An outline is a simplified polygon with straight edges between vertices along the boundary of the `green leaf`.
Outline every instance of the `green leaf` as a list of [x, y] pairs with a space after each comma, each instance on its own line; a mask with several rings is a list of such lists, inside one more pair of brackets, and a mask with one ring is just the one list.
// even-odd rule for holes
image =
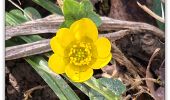
[[[161, 0], [153, 0], [153, 6], [151, 8], [153, 12], [154, 12], [161, 17], [166, 15], [162, 15], [162, 13], [166, 12], [163, 10], [162, 12], [162, 8], [165, 8], [161, 6], [163, 6], [163, 2], [161, 5]], [[157, 20], [157, 23], [160, 29], [165, 30], [165, 24]]]
[[153, 3], [153, 4], [152, 8], [154, 12], [160, 16], [162, 16], [161, 5], [161, 0], [154, 0]]
[[93, 10], [93, 6], [89, 0], [82, 0], [82, 2], [80, 2], [80, 3], [74, 0], [64, 0], [63, 8], [63, 12], [65, 20], [65, 22], [60, 26], [63, 27], [68, 27], [74, 22], [82, 18], [89, 18], [97, 25], [95, 26], [99, 26], [101, 25], [101, 21], [100, 16], [96, 14]]
[[61, 28], [69, 27], [75, 20], [71, 19], [70, 20], [66, 20], [60, 25], [60, 29]]
[[10, 23], [10, 25], [14, 25], [12, 26], [17, 25], [23, 23], [21, 22], [25, 22], [28, 20], [24, 18], [26, 17], [24, 17], [22, 11], [18, 10], [19, 9], [15, 9], [13, 10], [12, 10], [9, 12], [4, 13], [6, 14], [5, 24], [6, 23]]
[[95, 26], [100, 26], [102, 22], [100, 17], [97, 13], [96, 15], [96, 12], [93, 11], [93, 7], [92, 3], [88, 0], [83, 0], [81, 3], [81, 8], [82, 12], [86, 14], [85, 16], [88, 18], [89, 18], [94, 21], [94, 23], [97, 25]]
[[69, 19], [77, 20], [81, 18], [82, 17], [80, 17], [82, 13], [80, 11], [80, 4], [74, 0], [64, 0], [63, 9], [63, 13], [66, 21], [67, 20], [71, 20]]
[[14, 16], [10, 16], [12, 15], [7, 12], [5, 12], [5, 18], [6, 16], [5, 20], [5, 24], [8, 26], [10, 26], [11, 24], [11, 26], [15, 25], [15, 21], [12, 17]]
[[101, 20], [99, 15], [94, 12], [90, 12], [92, 13], [88, 13], [87, 17], [94, 21], [94, 23], [98, 26], [100, 26], [102, 22], [102, 20]]
[[62, 11], [61, 10], [57, 5], [53, 3], [49, 0], [31, 0], [41, 6], [45, 9], [52, 13], [56, 13], [57, 14], [62, 15]]
[[89, 96], [90, 100], [107, 100], [104, 96], [92, 89], [90, 89], [89, 94]]
[[8, 40], [6, 40], [5, 43], [5, 47], [14, 46], [14, 43], [12, 41]]
[[[34, 8], [32, 7], [28, 7], [23, 10], [33, 19], [37, 19], [41, 18], [41, 17], [40, 13]], [[28, 19], [30, 18], [25, 17]]]
[[80, 6], [81, 5], [77, 2], [73, 0], [64, 0], [63, 7], [63, 12], [65, 20], [62, 24], [61, 27], [61, 28], [65, 27], [69, 27], [73, 22], [80, 19], [81, 17], [82, 19], [81, 15], [84, 13], [81, 13]]
[[107, 78], [101, 78], [99, 79], [98, 79], [100, 83], [102, 83], [106, 88], [110, 90], [114, 93], [116, 94], [114, 95], [119, 95], [123, 94], [123, 91], [124, 93], [126, 89], [125, 85], [119, 80], [117, 79], [113, 79], [109, 78], [111, 79]]
[[[101, 20], [99, 16], [99, 15], [96, 14], [93, 10], [93, 6], [89, 0], [82, 0], [80, 3], [75, 0], [64, 0], [63, 7], [63, 13], [65, 20], [60, 27], [61, 28], [66, 27], [70, 27], [71, 24], [76, 21], [82, 18], [89, 18], [95, 22], [96, 26], [100, 26], [101, 24]], [[50, 1], [48, 0], [33, 0], [33, 1], [49, 11], [53, 13], [62, 14], [61, 9]]]
[[61, 74], [75, 86], [79, 89], [85, 94], [88, 96], [89, 94], [89, 87], [82, 83], [72, 82], [65, 74]]
[[[15, 18], [20, 19], [20, 22], [28, 21], [27, 18], [26, 20], [24, 15], [23, 17], [23, 12], [21, 10], [15, 9], [13, 10], [12, 10], [8, 13], [12, 14]], [[18, 21], [19, 21], [19, 20], [18, 19]]]
[[84, 0], [79, 4], [81, 5], [81, 9], [86, 12], [88, 12], [93, 11], [93, 7], [92, 3], [88, 0]]
[[107, 100], [119, 100], [120, 98], [120, 96], [119, 95], [115, 95], [115, 93], [114, 93], [109, 89], [107, 87], [103, 86], [103, 84], [98, 81], [98, 80], [93, 77], [90, 77], [92, 78], [87, 81], [83, 83], [87, 84], [86, 85], [93, 89], [97, 92], [104, 96]]

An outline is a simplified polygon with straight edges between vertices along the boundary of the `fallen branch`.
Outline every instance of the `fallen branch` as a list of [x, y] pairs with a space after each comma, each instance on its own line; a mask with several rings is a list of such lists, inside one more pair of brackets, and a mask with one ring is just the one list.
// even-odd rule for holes
[[[25, 44], [16, 46], [6, 47], [5, 53], [6, 51], [5, 59], [7, 60], [11, 60], [20, 58], [29, 56], [37, 54], [39, 54], [47, 52], [51, 50], [49, 42], [49, 39], [44, 39], [46, 40], [41, 40], [37, 42]], [[137, 30], [121, 30], [119, 31], [105, 34], [101, 34], [98, 36], [103, 37], [105, 37], [109, 39], [112, 42], [122, 38], [127, 35], [132, 34], [141, 34], [138, 32], [135, 31]]]
[[16, 59], [24, 57], [33, 55], [38, 54], [39, 54], [50, 51], [51, 49], [49, 43], [49, 39], [44, 39], [46, 40], [43, 40], [32, 43], [25, 44], [16, 46], [7, 47], [5, 50], [6, 56], [5, 54], [5, 59], [8, 60]]
[[[41, 34], [44, 33], [56, 33], [57, 30], [61, 24], [64, 20], [65, 19], [61, 16], [51, 15], [45, 18], [39, 19], [32, 21], [27, 22], [17, 26], [11, 27], [13, 26], [10, 26], [6, 27], [6, 35], [5, 39], [7, 40], [13, 37], [23, 35]], [[161, 38], [162, 39], [164, 39], [164, 32], [154, 26], [150, 25], [146, 23], [137, 22], [125, 21], [118, 20], [106, 17], [101, 17], [102, 21], [102, 25], [99, 27], [99, 31], [111, 31], [126, 30], [133, 30], [131, 31], [135, 30], [137, 32], [150, 32], [155, 35]]]
[[[6, 47], [5, 53], [6, 51], [5, 59], [7, 60], [11, 60], [20, 58], [29, 56], [37, 54], [39, 54], [47, 52], [51, 50], [49, 42], [49, 39], [44, 39], [46, 40], [41, 40], [36, 42], [25, 44], [20, 45], [16, 46]], [[101, 37], [105, 37], [111, 40], [111, 41], [115, 41], [119, 39], [124, 37], [126, 35], [131, 34], [135, 34], [135, 32], [131, 32], [130, 30], [122, 30], [115, 32], [106, 34], [102, 34], [98, 35]]]
[[55, 33], [57, 28], [58, 28], [60, 24], [64, 21], [64, 18], [60, 16], [56, 16], [52, 15], [45, 18], [39, 19], [33, 21], [29, 21], [20, 25], [16, 26], [10, 26], [6, 27], [6, 35], [5, 39], [7, 40], [15, 36], [26, 35], [38, 34], [47, 33]]

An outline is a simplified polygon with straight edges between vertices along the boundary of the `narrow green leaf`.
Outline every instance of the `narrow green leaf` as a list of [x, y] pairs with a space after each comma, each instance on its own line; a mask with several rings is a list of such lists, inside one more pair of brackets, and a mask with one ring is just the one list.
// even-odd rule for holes
[[5, 47], [14, 46], [14, 43], [12, 41], [8, 40], [6, 41], [5, 42]]
[[69, 80], [72, 84], [82, 91], [82, 92], [88, 96], [89, 94], [89, 88], [88, 90], [89, 87], [82, 83], [73, 82], [64, 74], [62, 74], [65, 78]]
[[152, 8], [154, 12], [160, 16], [162, 16], [161, 7], [161, 0], [154, 0], [153, 3], [153, 4]]
[[22, 13], [22, 11], [18, 10], [14, 9], [16, 10], [9, 11], [11, 12], [6, 12], [5, 14], [6, 16], [5, 23], [10, 23], [10, 25], [14, 25], [12, 26], [17, 25], [18, 25], [23, 22], [27, 21], [28, 20], [24, 19], [24, 17]]
[[45, 9], [52, 13], [56, 13], [57, 14], [62, 15], [62, 11], [61, 10], [57, 5], [53, 3], [49, 0], [31, 0], [41, 6]]
[[[32, 7], [28, 7], [23, 10], [33, 19], [37, 19], [41, 18], [41, 17], [40, 13], [34, 8]], [[29, 19], [27, 16], [25, 17], [28, 19]]]
[[11, 17], [9, 13], [7, 12], [5, 12], [5, 18], [6, 16], [5, 21], [5, 23], [7, 26], [10, 25], [12, 26], [15, 25], [15, 20], [12, 18]]
[[[23, 17], [23, 12], [17, 9], [14, 9], [9, 12], [9, 13], [15, 17], [13, 18], [17, 18], [15, 20], [19, 21], [22, 22], [28, 21], [27, 18], [26, 20], [24, 15]], [[18, 20], [18, 19], [19, 19], [20, 20]]]
[[[162, 8], [160, 8], [164, 5], [161, 5], [161, 0], [153, 0], [153, 4], [151, 5], [153, 5], [151, 9], [152, 9], [153, 13], [154, 12], [161, 17], [165, 15], [162, 15]], [[165, 24], [157, 20], [157, 23], [160, 29], [165, 30]], [[164, 12], [165, 12], [165, 11], [164, 10]]]

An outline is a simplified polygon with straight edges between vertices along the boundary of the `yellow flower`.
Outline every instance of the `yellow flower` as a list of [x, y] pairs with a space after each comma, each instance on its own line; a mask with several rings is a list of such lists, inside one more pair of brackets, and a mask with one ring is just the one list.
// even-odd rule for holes
[[52, 38], [50, 42], [51, 47], [54, 53], [49, 59], [48, 64], [52, 71], [58, 74], [66, 73], [66, 74], [72, 81], [77, 82], [83, 82], [89, 79], [93, 74], [93, 69], [99, 69], [103, 67], [108, 64], [108, 63], [111, 59], [112, 56], [110, 50], [111, 52], [111, 46], [110, 41], [106, 38], [102, 37], [98, 39], [98, 31], [96, 26], [94, 22], [91, 20], [87, 18], [83, 18], [79, 20], [74, 22], [70, 27], [71, 28], [63, 28], [59, 29], [55, 37]]

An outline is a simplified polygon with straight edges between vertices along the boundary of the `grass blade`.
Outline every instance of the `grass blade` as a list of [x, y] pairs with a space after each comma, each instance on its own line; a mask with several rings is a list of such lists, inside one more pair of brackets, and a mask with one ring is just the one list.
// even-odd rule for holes
[[52, 13], [56, 13], [60, 15], [62, 15], [62, 12], [60, 8], [49, 0], [31, 0], [41, 6], [47, 10]]

